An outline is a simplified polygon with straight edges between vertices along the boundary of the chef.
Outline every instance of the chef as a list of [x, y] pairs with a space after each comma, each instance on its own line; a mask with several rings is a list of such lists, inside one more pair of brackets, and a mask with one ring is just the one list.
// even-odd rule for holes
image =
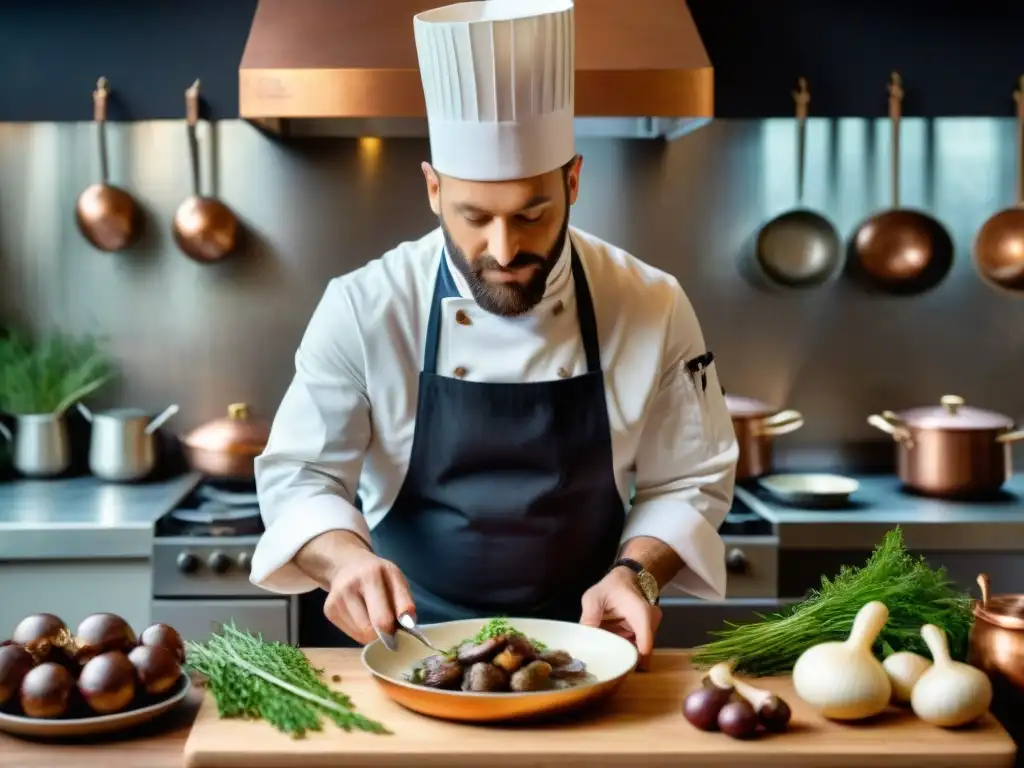
[[329, 283], [297, 350], [294, 376], [276, 415], [268, 445], [256, 463], [257, 488], [266, 529], [252, 560], [252, 582], [276, 593], [319, 593], [319, 610], [302, 617], [307, 639], [319, 645], [365, 643], [396, 628], [396, 616], [409, 612], [421, 623], [503, 615], [545, 617], [605, 627], [634, 640], [643, 658], [650, 653], [659, 621], [658, 594], [670, 582], [693, 596], [714, 599], [725, 596], [724, 546], [717, 532], [731, 504], [738, 448], [712, 353], [706, 348], [694, 310], [675, 278], [568, 222], [580, 189], [582, 158], [575, 152], [573, 123], [574, 19], [571, 0], [492, 0], [451, 5], [417, 15], [413, 24], [429, 124], [431, 162], [421, 165], [438, 228]]

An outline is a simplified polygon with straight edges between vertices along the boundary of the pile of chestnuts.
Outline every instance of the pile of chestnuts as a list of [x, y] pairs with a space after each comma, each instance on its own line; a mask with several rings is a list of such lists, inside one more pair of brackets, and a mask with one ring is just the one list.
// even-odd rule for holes
[[718, 730], [734, 738], [747, 739], [755, 737], [760, 731], [781, 732], [787, 729], [791, 716], [791, 710], [787, 703], [780, 697], [768, 691], [758, 689], [733, 676], [729, 664], [722, 663], [713, 667], [702, 681], [701, 687], [689, 694], [684, 701], [683, 712], [685, 717], [694, 727], [707, 731]]
[[138, 636], [124, 619], [111, 613], [95, 613], [84, 618], [73, 635], [60, 617], [44, 613], [29, 615], [17, 624], [11, 639], [0, 644], [0, 711], [35, 718], [84, 717], [113, 714], [157, 702], [179, 689], [185, 655], [184, 643], [177, 631], [165, 624], [152, 624]]

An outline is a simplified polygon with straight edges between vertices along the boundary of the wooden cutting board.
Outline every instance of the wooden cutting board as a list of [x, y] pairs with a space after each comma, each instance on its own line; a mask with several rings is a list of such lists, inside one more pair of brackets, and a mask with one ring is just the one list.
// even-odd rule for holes
[[745, 742], [694, 729], [680, 713], [684, 697], [699, 684], [700, 673], [691, 669], [685, 651], [656, 652], [650, 671], [632, 674], [615, 696], [598, 710], [553, 724], [490, 726], [466, 725], [430, 719], [400, 707], [387, 698], [361, 664], [357, 650], [309, 649], [307, 654], [314, 665], [342, 678], [335, 686], [349, 695], [360, 712], [384, 724], [393, 734], [345, 733], [326, 720], [324, 731], [296, 741], [263, 723], [220, 719], [208, 693], [185, 747], [185, 765], [191, 768], [264, 768], [295, 765], [310, 768], [346, 766], [456, 768], [465, 767], [508, 768], [565, 765], [590, 768], [614, 767], [721, 766], [821, 766], [947, 766], [953, 768], [1012, 765], [1017, 748], [991, 714], [970, 730], [951, 731], [929, 726], [906, 711], [889, 712], [871, 724], [839, 724], [822, 719], [797, 698], [788, 678], [764, 678], [759, 685], [780, 694], [794, 710], [789, 732]]

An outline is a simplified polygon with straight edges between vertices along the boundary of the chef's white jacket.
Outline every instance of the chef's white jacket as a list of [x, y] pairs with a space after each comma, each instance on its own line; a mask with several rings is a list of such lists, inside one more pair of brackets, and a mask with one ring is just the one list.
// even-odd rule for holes
[[[254, 466], [265, 531], [252, 557], [251, 582], [277, 593], [301, 593], [318, 586], [291, 561], [303, 544], [332, 528], [352, 531], [369, 541], [371, 530], [388, 514], [406, 474], [414, 437], [418, 384], [436, 275], [444, 250], [440, 228], [415, 242], [406, 242], [359, 269], [331, 281], [313, 315], [296, 354], [296, 372], [277, 413], [267, 447]], [[596, 314], [617, 485], [626, 509], [634, 481], [636, 497], [628, 510], [623, 539], [648, 535], [669, 544], [686, 564], [672, 583], [696, 597], [723, 598], [725, 593], [724, 544], [716, 531], [731, 507], [738, 447], [714, 363], [706, 372], [706, 385], [685, 364], [706, 352], [703, 335], [691, 304], [674, 277], [587, 233], [569, 229], [587, 276]], [[545, 297], [530, 313], [513, 319], [491, 315], [478, 306], [458, 268], [448, 263], [460, 295], [442, 300], [437, 373], [479, 382], [535, 382], [586, 373], [567, 245], [549, 276]], [[362, 513], [352, 504], [359, 493]]]

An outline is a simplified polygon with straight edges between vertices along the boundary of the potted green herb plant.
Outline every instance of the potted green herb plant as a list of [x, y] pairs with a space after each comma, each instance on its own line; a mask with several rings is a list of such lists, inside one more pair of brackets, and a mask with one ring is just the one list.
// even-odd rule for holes
[[13, 445], [13, 465], [21, 474], [32, 477], [50, 477], [61, 474], [68, 468], [70, 461], [65, 415], [68, 408], [96, 391], [113, 378], [115, 367], [101, 351], [97, 342], [89, 335], [77, 338], [58, 332], [51, 332], [34, 342], [23, 335], [15, 333], [0, 339], [0, 411], [15, 416], [14, 435], [0, 422], [0, 431]]

